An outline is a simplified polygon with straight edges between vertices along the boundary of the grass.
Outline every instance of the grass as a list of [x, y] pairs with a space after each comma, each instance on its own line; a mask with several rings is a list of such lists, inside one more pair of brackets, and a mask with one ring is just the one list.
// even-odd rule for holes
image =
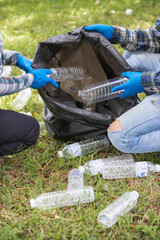
[[[31, 209], [29, 200], [35, 197], [41, 193], [66, 189], [67, 183], [67, 177], [69, 170], [77, 167], [92, 159], [107, 157], [122, 154], [111, 145], [106, 151], [96, 152], [87, 156], [71, 159], [59, 158], [56, 153], [68, 143], [58, 140], [52, 139], [47, 132], [41, 132], [37, 145], [21, 153], [13, 155], [12, 157], [0, 157], [0, 240], [7, 240], [21, 239], [68, 240], [70, 239], [79, 240], [134, 239], [156, 240], [160, 239], [160, 214], [159, 210], [160, 192], [160, 179], [158, 173], [146, 178], [140, 178], [122, 179], [106, 181], [100, 175], [93, 177], [85, 176], [85, 185], [89, 185], [93, 186], [95, 193], [95, 201], [89, 204], [85, 204], [48, 210]], [[55, 35], [65, 33], [75, 28], [96, 23], [119, 25], [133, 29], [138, 28], [145, 28], [154, 26], [156, 20], [159, 16], [160, 2], [157, 0], [145, 1], [147, 0], [124, 0], [120, 1], [116, 0], [107, 1], [97, 0], [80, 1], [50, 0], [19, 0], [15, 1], [11, 0], [1, 0], [0, 5], [1, 12], [0, 17], [0, 24], [4, 42], [4, 49], [17, 50], [30, 59], [33, 58], [38, 42]], [[97, 221], [97, 215], [101, 211], [110, 203], [123, 193], [132, 190], [137, 190], [140, 195], [138, 203], [128, 214], [123, 217], [110, 229], [104, 229]], [[29, 112], [39, 121], [42, 121], [43, 104], [39, 103], [37, 90], [32, 90], [32, 97], [22, 111]], [[151, 161], [154, 163], [160, 162], [160, 153], [149, 153], [147, 154], [133, 154], [135, 161]], [[10, 96], [6, 96], [1, 98], [0, 108], [7, 109], [13, 109], [12, 103], [16, 94]], [[127, 8], [132, 8], [133, 14], [130, 16], [123, 14]], [[19, 70], [13, 68], [12, 75], [21, 74]], [[104, 191], [104, 184], [108, 183], [108, 191]], [[116, 47], [122, 55], [123, 49], [117, 46]]]

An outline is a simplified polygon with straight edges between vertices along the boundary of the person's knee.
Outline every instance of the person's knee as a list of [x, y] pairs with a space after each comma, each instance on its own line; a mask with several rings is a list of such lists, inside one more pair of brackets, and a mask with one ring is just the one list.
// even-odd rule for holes
[[115, 148], [116, 148], [121, 151], [127, 153], [131, 151], [128, 148], [128, 144], [125, 139], [124, 136], [125, 136], [124, 131], [121, 130], [123, 130], [122, 127], [121, 121], [118, 119], [116, 120], [111, 124], [107, 130], [108, 131], [108, 135], [109, 139]]
[[118, 120], [116, 120], [111, 124], [107, 130], [108, 132], [108, 136], [112, 144], [118, 149], [120, 148], [120, 142], [121, 136], [119, 136], [119, 132], [122, 130], [122, 126], [120, 120], [116, 119]]
[[34, 127], [33, 136], [32, 142], [33, 140], [33, 144], [34, 146], [37, 142], [40, 132], [40, 127], [38, 121], [34, 118], [32, 119], [33, 123], [33, 129]]
[[27, 130], [28, 134], [26, 140], [28, 146], [35, 145], [37, 142], [40, 132], [40, 127], [38, 122], [35, 118], [31, 117], [30, 118], [27, 125], [28, 125], [28, 132]]
[[109, 126], [108, 131], [108, 132], [119, 131], [123, 130], [122, 129], [121, 123], [120, 120], [116, 120]]

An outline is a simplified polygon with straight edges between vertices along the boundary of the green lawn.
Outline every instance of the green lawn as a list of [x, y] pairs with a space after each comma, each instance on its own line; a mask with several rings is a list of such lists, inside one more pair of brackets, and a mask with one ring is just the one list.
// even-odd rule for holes
[[[95, 193], [95, 201], [92, 203], [47, 210], [31, 209], [29, 200], [37, 196], [41, 193], [66, 189], [67, 185], [67, 177], [69, 170], [77, 167], [92, 159], [107, 157], [122, 154], [112, 146], [105, 151], [96, 152], [87, 156], [74, 159], [59, 158], [57, 152], [68, 143], [52, 139], [47, 132], [41, 132], [37, 145], [21, 153], [13, 155], [12, 157], [0, 157], [0, 239], [4, 240], [11, 239], [18, 239], [71, 240], [97, 240], [116, 239], [120, 240], [141, 239], [147, 240], [156, 239], [160, 239], [160, 214], [159, 210], [160, 192], [160, 178], [158, 173], [146, 178], [136, 179], [135, 178], [114, 180], [109, 181], [102, 179], [101, 175], [91, 177], [85, 175], [85, 185], [89, 185], [93, 186]], [[160, 4], [159, 0], [137, 0], [133, 1], [129, 0], [106, 0], [70, 1], [61, 0], [57, 1], [53, 0], [0, 0], [0, 27], [3, 37], [5, 49], [16, 50], [20, 52], [29, 59], [33, 58], [35, 50], [39, 41], [43, 41], [49, 37], [67, 32], [81, 26], [99, 23], [117, 25], [134, 29], [153, 27], [156, 20], [159, 16]], [[110, 203], [123, 193], [130, 190], [135, 190], [139, 192], [140, 196], [138, 203], [128, 214], [123, 217], [111, 228], [107, 229], [103, 228], [97, 221], [98, 214]], [[22, 111], [29, 112], [39, 121], [42, 121], [43, 104], [39, 102], [37, 90], [32, 90], [32, 97]], [[135, 161], [152, 161], [154, 164], [160, 162], [160, 153], [151, 153], [149, 154], [133, 154]], [[0, 108], [7, 109], [13, 109], [12, 103], [15, 95], [1, 97]], [[127, 8], [131, 8], [133, 11], [132, 15], [128, 16], [124, 13]], [[13, 75], [20, 73], [20, 71], [13, 67]], [[104, 183], [108, 183], [108, 191], [104, 191]], [[124, 50], [116, 46], [122, 55]]]

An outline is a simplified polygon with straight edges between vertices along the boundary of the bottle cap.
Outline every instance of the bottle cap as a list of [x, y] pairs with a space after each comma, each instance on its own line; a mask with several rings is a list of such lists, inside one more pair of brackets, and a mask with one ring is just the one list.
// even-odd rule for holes
[[160, 165], [158, 164], [156, 164], [155, 167], [155, 172], [160, 172]]
[[84, 167], [83, 166], [79, 166], [79, 170], [83, 172], [84, 172]]
[[136, 191], [132, 191], [132, 193], [134, 193], [137, 197], [138, 199], [139, 197], [139, 193]]
[[62, 152], [63, 151], [58, 151], [58, 155], [59, 157], [63, 157], [64, 156]]
[[31, 208], [34, 208], [36, 206], [35, 201], [35, 199], [32, 199], [30, 200]]

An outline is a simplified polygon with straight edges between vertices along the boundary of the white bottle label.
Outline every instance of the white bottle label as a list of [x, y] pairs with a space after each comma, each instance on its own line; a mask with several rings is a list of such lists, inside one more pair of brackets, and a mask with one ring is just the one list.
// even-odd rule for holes
[[136, 168], [135, 166], [136, 172], [136, 177], [143, 177], [147, 176], [148, 170], [147, 163], [145, 162], [136, 162], [135, 165], [136, 163]]
[[80, 143], [73, 143], [75, 144], [68, 145], [68, 149], [69, 147], [68, 152], [72, 155], [70, 156], [76, 157], [81, 156], [81, 148], [79, 144]]

